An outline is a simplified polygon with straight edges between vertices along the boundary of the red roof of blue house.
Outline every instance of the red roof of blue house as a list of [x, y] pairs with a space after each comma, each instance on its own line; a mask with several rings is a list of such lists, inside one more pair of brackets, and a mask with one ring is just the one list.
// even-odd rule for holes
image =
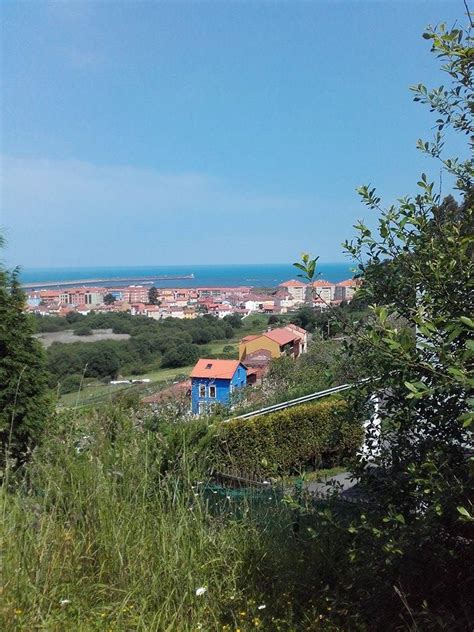
[[199, 359], [189, 376], [192, 378], [203, 378], [226, 379], [232, 379], [236, 371], [241, 363], [237, 360], [205, 359]]

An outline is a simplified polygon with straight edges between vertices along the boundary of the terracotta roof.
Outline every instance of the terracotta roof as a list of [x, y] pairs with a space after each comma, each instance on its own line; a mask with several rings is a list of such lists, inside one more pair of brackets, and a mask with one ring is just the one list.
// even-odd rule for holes
[[248, 342], [257, 338], [261, 336], [258, 335], [250, 335], [243, 337], [241, 340], [241, 342]]
[[290, 331], [286, 329], [282, 328], [278, 328], [264, 333], [263, 335], [278, 343], [281, 347], [282, 346], [289, 343], [300, 337]]
[[189, 376], [192, 378], [196, 378], [207, 377], [214, 378], [231, 379], [241, 363], [237, 360], [199, 359]]
[[284, 327], [287, 329], [289, 329], [293, 330], [302, 334], [307, 334], [307, 332], [304, 328], [300, 327], [295, 324], [291, 323], [290, 323]]
[[292, 279], [292, 280], [287, 281], [280, 284], [279, 283], [279, 287], [306, 287], [306, 284], [300, 281]]
[[335, 285], [336, 284], [323, 280], [317, 280], [312, 282], [312, 286], [315, 287], [330, 287]]
[[357, 280], [353, 279], [349, 279], [349, 280], [342, 281], [336, 284], [339, 286], [348, 287], [355, 287], [358, 285]]

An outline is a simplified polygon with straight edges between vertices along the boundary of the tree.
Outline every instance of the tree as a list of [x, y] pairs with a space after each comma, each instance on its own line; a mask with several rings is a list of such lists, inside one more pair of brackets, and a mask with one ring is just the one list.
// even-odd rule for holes
[[232, 328], [237, 329], [241, 328], [242, 326], [242, 317], [238, 314], [231, 314], [224, 316], [223, 321], [231, 325]]
[[198, 359], [200, 354], [199, 349], [195, 344], [183, 343], [173, 348], [169, 349], [165, 354], [163, 358], [163, 367], [180, 367], [194, 364]]
[[316, 316], [315, 311], [312, 307], [308, 306], [302, 306], [297, 310], [296, 314], [292, 317], [291, 322], [309, 331], [314, 331], [315, 326], [316, 322]]
[[155, 305], [159, 304], [158, 296], [158, 292], [157, 287], [153, 286], [149, 289], [148, 294], [148, 300], [149, 304]]
[[0, 267], [0, 434], [2, 449], [0, 460], [3, 464], [7, 451], [18, 462], [22, 462], [26, 457], [28, 450], [32, 449], [38, 442], [52, 409], [52, 404], [48, 389], [48, 384], [43, 351], [41, 345], [33, 336], [32, 324], [24, 312], [25, 300], [19, 283], [18, 269], [10, 273]]
[[[366, 364], [369, 379], [351, 391], [351, 409], [361, 422], [369, 419], [363, 459], [353, 465], [361, 488], [370, 502], [349, 528], [348, 561], [354, 576], [363, 575], [366, 586], [354, 582], [351, 591], [370, 611], [367, 584], [377, 584], [377, 600], [384, 602], [385, 622], [402, 601], [412, 617], [419, 617], [420, 629], [469, 629], [472, 609], [468, 585], [470, 540], [473, 536], [472, 475], [465, 449], [472, 443], [472, 400], [468, 400], [472, 382], [473, 321], [472, 282], [474, 277], [473, 252], [473, 165], [469, 159], [445, 158], [443, 130], [450, 128], [472, 139], [474, 133], [473, 82], [474, 53], [472, 32], [456, 28], [448, 31], [442, 24], [437, 30], [429, 29], [423, 36], [432, 43], [432, 50], [443, 62], [451, 85], [430, 90], [421, 84], [414, 87], [415, 100], [427, 104], [438, 116], [434, 142], [417, 141], [419, 149], [439, 161], [444, 172], [453, 177], [460, 204], [451, 197], [443, 201], [426, 175], [421, 175], [416, 196], [401, 198], [398, 203], [385, 209], [375, 190], [365, 185], [358, 190], [364, 203], [379, 214], [377, 230], [358, 222], [356, 239], [344, 245], [348, 254], [358, 261], [362, 286], [358, 295], [372, 304], [370, 317], [358, 328], [342, 320], [350, 340], [347, 346], [348, 359]], [[306, 261], [302, 262], [308, 278], [312, 276]], [[384, 622], [373, 620], [374, 629], [382, 627]]]
[[107, 293], [104, 297], [103, 301], [105, 305], [111, 305], [116, 302], [116, 297], [112, 294], [111, 293]]
[[88, 326], [86, 325], [82, 325], [73, 330], [73, 334], [77, 336], [89, 336], [93, 334], [93, 330]]

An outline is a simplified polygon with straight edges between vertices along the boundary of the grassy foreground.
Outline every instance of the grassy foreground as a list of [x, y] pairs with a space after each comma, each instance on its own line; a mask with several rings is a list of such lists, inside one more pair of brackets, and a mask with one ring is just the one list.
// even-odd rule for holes
[[284, 504], [222, 512], [211, 511], [193, 486], [199, 476], [200, 450], [205, 448], [184, 438], [194, 431], [188, 426], [184, 433], [178, 424], [163, 433], [149, 433], [141, 420], [114, 408], [95, 416], [63, 416], [51, 421], [48, 436], [25, 470], [14, 475], [7, 472], [1, 494], [2, 582], [0, 628], [4, 630], [117, 630], [170, 631], [221, 630], [341, 630], [327, 618], [331, 609], [328, 601], [315, 597], [316, 562], [308, 541], [294, 538], [292, 530], [293, 510]]

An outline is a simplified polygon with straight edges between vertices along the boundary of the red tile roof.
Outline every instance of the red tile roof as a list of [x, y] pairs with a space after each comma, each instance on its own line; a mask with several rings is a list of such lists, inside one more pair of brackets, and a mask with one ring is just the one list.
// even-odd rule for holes
[[231, 379], [241, 363], [237, 360], [199, 359], [191, 373], [190, 377], [200, 378], [205, 377], [227, 379]]
[[281, 346], [285, 345], [295, 340], [299, 340], [299, 336], [296, 335], [290, 331], [286, 329], [282, 328], [278, 328], [264, 333], [263, 335], [278, 343]]
[[250, 335], [243, 337], [241, 340], [241, 342], [248, 342], [257, 338], [261, 336], [258, 335]]
[[350, 279], [348, 280], [342, 281], [336, 284], [339, 286], [348, 287], [357, 287], [358, 283], [356, 279]]
[[293, 330], [302, 334], [307, 334], [307, 331], [303, 328], [300, 327], [295, 324], [291, 323], [290, 323], [284, 327], [287, 329]]

